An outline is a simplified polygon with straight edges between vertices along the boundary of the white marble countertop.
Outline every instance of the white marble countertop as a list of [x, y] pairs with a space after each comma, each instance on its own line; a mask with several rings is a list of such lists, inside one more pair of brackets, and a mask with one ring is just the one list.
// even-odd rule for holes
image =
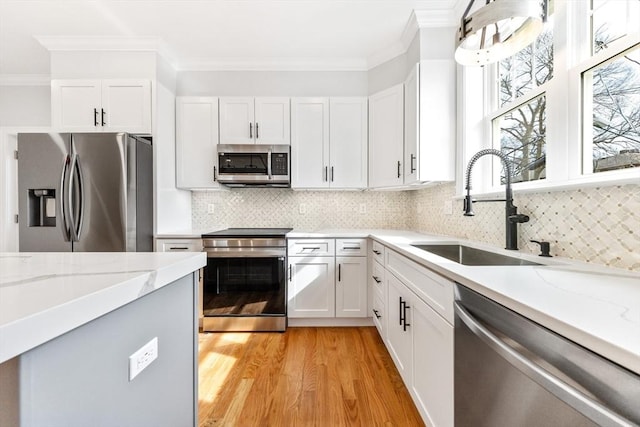
[[18, 355], [120, 307], [199, 269], [206, 264], [206, 255], [201, 252], [192, 253], [0, 253], [0, 363]]
[[[603, 267], [559, 257], [545, 258], [484, 244], [444, 236], [428, 235], [406, 231], [384, 230], [322, 230], [311, 232], [295, 230], [286, 236], [290, 238], [370, 237], [442, 275], [474, 290], [573, 341], [635, 372], [640, 374], [640, 273]], [[458, 243], [543, 264], [538, 266], [465, 266], [411, 246], [417, 243]]]

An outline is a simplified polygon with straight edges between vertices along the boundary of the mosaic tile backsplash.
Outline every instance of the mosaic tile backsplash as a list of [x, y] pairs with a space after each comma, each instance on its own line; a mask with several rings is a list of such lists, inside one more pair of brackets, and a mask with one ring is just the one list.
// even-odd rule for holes
[[[455, 184], [443, 184], [416, 191], [390, 192], [375, 192], [295, 191], [287, 189], [236, 189], [224, 192], [194, 192], [192, 198], [192, 227], [200, 229], [216, 226], [239, 227], [289, 227], [307, 230], [346, 228], [380, 228], [409, 230], [461, 238], [504, 246], [504, 203], [483, 203], [474, 206], [475, 217], [462, 217], [462, 200], [453, 200], [453, 213], [449, 215], [445, 206], [452, 201], [455, 191]], [[532, 239], [550, 241], [552, 255], [565, 257], [618, 268], [640, 271], [640, 184], [525, 194], [515, 193], [514, 202], [520, 212], [531, 216], [530, 222], [519, 225], [519, 246], [521, 251], [535, 254], [539, 253], [538, 246], [528, 241]], [[209, 215], [208, 208], [213, 203], [214, 213]]]

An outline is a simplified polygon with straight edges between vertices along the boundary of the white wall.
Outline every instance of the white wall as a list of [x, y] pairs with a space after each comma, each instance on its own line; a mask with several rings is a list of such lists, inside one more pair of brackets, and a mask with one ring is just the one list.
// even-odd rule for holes
[[50, 104], [51, 92], [50, 86], [46, 85], [38, 86], [0, 86], [0, 126], [50, 126], [51, 122]]
[[177, 96], [283, 96], [367, 96], [367, 71], [191, 71], [178, 73]]

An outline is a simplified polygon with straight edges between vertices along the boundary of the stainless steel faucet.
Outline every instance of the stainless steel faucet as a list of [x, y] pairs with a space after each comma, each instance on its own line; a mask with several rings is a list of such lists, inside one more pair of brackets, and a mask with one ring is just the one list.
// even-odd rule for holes
[[[485, 149], [476, 153], [470, 160], [467, 166], [465, 188], [467, 191], [464, 201], [464, 216], [475, 216], [472, 207], [473, 202], [506, 202], [505, 211], [506, 244], [505, 249], [514, 250], [518, 250], [517, 223], [524, 223], [529, 221], [529, 216], [517, 213], [517, 207], [513, 205], [513, 197], [511, 185], [511, 169], [509, 159], [501, 151], [494, 149]], [[505, 199], [493, 199], [473, 200], [470, 195], [471, 185], [471, 171], [476, 161], [481, 157], [489, 154], [497, 156], [501, 159], [505, 169], [506, 177]]]

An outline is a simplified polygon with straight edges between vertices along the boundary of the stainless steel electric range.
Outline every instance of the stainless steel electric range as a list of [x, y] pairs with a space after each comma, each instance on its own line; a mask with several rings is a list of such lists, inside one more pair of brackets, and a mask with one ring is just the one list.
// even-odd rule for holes
[[288, 228], [231, 228], [202, 235], [204, 249], [207, 253], [207, 265], [204, 270], [203, 297], [203, 331], [285, 331], [287, 325], [286, 258], [287, 248], [285, 235], [292, 229]]

